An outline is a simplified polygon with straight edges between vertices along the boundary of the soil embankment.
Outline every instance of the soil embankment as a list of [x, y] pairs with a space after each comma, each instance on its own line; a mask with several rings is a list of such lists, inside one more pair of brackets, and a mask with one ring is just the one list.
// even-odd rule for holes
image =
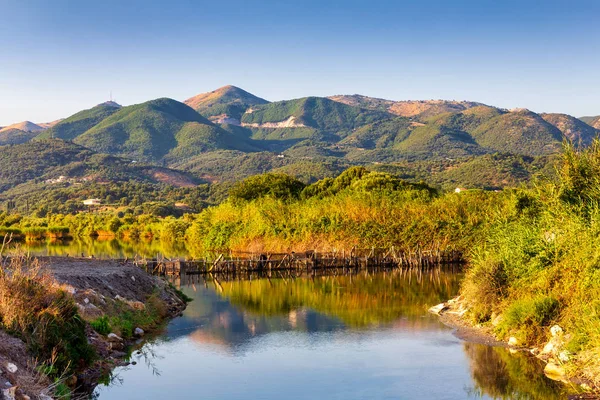
[[[133, 264], [115, 261], [66, 257], [42, 257], [38, 259], [42, 272], [48, 275], [74, 299], [81, 317], [89, 323], [86, 332], [89, 344], [94, 348], [98, 360], [84, 368], [80, 368], [74, 376], [69, 377], [66, 382], [73, 390], [90, 394], [100, 378], [116, 366], [126, 363], [127, 349], [132, 344], [139, 343], [144, 335], [160, 329], [166, 321], [180, 314], [186, 306], [184, 299], [164, 280], [158, 277], [152, 276]], [[0, 331], [0, 399], [46, 398], [53, 393], [51, 382], [36, 371], [36, 361], [27, 351], [25, 343]], [[103, 329], [92, 329], [93, 323], [101, 320], [107, 321]]]

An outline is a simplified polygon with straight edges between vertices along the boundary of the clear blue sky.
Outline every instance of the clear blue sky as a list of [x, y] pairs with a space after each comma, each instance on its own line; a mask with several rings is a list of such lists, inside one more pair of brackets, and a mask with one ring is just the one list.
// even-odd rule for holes
[[23, 120], [45, 123], [107, 100], [111, 89], [118, 102], [127, 105], [159, 97], [182, 99], [231, 83], [272, 101], [314, 95], [361, 94], [392, 99], [461, 99], [478, 101], [507, 108], [524, 107], [540, 112], [566, 112], [577, 116], [600, 113], [600, 1], [461, 0], [395, 1], [312, 0], [242, 1], [152, 1], [0, 0], [0, 126]]

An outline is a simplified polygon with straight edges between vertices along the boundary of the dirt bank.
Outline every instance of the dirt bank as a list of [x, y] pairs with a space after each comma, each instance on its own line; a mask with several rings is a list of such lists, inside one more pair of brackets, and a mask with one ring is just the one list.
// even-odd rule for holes
[[[165, 322], [181, 313], [187, 304], [172, 287], [164, 280], [148, 274], [131, 263], [123, 263], [115, 261], [66, 257], [42, 257], [38, 259], [42, 273], [50, 275], [56, 284], [72, 296], [75, 301], [81, 317], [88, 322], [86, 333], [89, 342], [98, 356], [94, 364], [78, 370], [75, 376], [68, 377], [64, 382], [74, 390], [83, 393], [91, 393], [100, 378], [116, 366], [124, 364], [128, 347], [139, 341], [144, 335], [161, 329]], [[49, 380], [36, 372], [36, 364], [21, 340], [11, 337], [0, 330], [0, 399], [38, 398], [47, 399], [47, 394], [52, 393]], [[108, 322], [98, 332], [92, 328], [91, 324], [103, 319]]]

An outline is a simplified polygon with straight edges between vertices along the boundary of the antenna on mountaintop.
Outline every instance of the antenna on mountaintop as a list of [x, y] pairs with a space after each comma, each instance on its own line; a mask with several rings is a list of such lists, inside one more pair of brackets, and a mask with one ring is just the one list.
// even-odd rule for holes
[[110, 102], [112, 102], [113, 101], [112, 90], [110, 92]]

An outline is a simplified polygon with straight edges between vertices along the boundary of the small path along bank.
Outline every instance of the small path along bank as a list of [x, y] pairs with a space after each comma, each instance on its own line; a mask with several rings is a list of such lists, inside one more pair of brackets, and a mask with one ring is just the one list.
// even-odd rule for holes
[[[74, 299], [79, 314], [86, 323], [86, 337], [96, 355], [94, 363], [77, 369], [65, 382], [71, 390], [82, 393], [91, 393], [101, 377], [107, 375], [114, 367], [125, 364], [127, 348], [141, 339], [146, 334], [160, 330], [168, 320], [179, 315], [186, 308], [186, 303], [179, 292], [163, 279], [150, 275], [133, 264], [116, 261], [66, 257], [39, 257], [38, 261], [40, 273], [50, 277], [51, 281]], [[32, 354], [27, 354], [25, 344], [18, 339], [12, 338], [0, 330], [0, 399], [43, 398], [54, 393], [48, 387], [51, 381], [36, 373]], [[10, 372], [14, 366], [18, 367], [16, 372]]]

